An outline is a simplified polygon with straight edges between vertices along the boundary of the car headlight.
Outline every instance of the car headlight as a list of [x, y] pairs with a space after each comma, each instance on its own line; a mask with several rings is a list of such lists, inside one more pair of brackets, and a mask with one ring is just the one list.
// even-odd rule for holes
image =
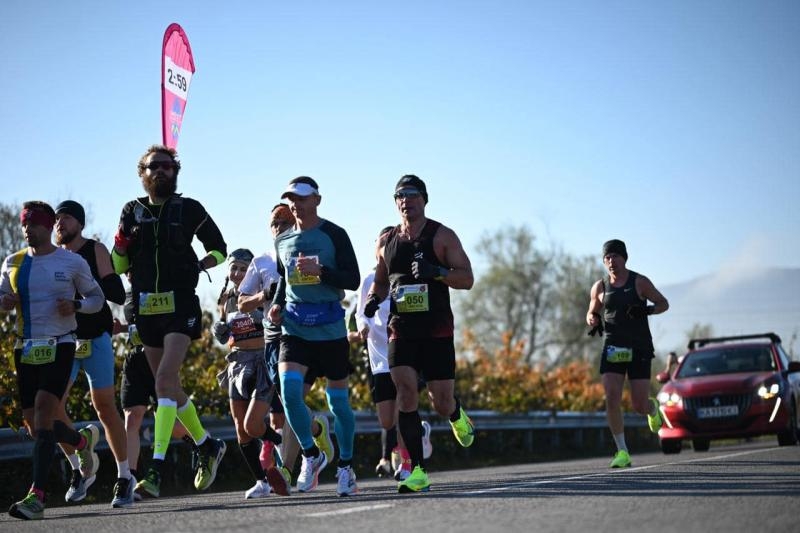
[[674, 392], [670, 393], [665, 391], [661, 391], [657, 396], [658, 401], [663, 405], [671, 407], [680, 404], [681, 398], [678, 394]]
[[757, 395], [761, 398], [767, 400], [772, 398], [776, 396], [780, 393], [780, 383], [770, 383], [772, 384], [765, 383], [760, 386], [757, 391]]

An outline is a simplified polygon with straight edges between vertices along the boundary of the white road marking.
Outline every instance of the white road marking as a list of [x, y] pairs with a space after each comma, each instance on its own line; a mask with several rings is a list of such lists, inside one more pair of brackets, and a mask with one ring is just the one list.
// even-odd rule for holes
[[346, 508], [333, 511], [328, 511], [312, 513], [307, 514], [306, 516], [313, 517], [321, 517], [341, 515], [349, 514], [353, 513], [373, 511], [373, 510], [390, 508], [395, 506], [395, 504], [375, 504], [377, 505], [372, 505], [353, 507]]

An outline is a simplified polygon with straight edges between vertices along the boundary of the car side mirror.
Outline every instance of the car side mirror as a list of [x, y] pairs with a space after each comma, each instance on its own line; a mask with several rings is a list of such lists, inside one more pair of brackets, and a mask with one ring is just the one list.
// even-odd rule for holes
[[660, 383], [665, 383], [669, 381], [670, 379], [670, 374], [667, 372], [663, 371], [656, 373], [656, 380]]
[[800, 371], [800, 361], [790, 361], [787, 369], [789, 373], [791, 373]]

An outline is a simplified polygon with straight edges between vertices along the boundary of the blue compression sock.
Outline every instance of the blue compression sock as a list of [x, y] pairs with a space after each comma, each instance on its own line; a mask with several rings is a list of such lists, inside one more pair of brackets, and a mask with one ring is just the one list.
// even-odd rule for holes
[[349, 402], [349, 392], [347, 388], [327, 388], [326, 393], [327, 401], [330, 409], [334, 415], [334, 430], [339, 447], [340, 460], [348, 461], [352, 459], [355, 430], [355, 417]]
[[303, 375], [297, 371], [287, 371], [280, 373], [281, 389], [283, 396], [285, 415], [303, 450], [307, 450], [314, 447], [314, 443], [311, 428], [311, 418], [303, 397]]

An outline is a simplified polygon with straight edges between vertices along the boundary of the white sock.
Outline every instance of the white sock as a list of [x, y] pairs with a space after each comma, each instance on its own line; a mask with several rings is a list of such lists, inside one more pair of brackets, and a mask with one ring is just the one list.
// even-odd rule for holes
[[79, 470], [80, 466], [79, 458], [78, 457], [77, 453], [73, 452], [72, 454], [67, 456], [67, 458], [72, 468], [72, 470]]
[[626, 445], [624, 432], [621, 433], [613, 435], [614, 440], [616, 444], [618, 450], [626, 451], [627, 452], [628, 450]]
[[128, 460], [126, 460], [122, 462], [117, 462], [118, 474], [118, 478], [125, 479], [131, 479], [131, 474], [129, 466]]

